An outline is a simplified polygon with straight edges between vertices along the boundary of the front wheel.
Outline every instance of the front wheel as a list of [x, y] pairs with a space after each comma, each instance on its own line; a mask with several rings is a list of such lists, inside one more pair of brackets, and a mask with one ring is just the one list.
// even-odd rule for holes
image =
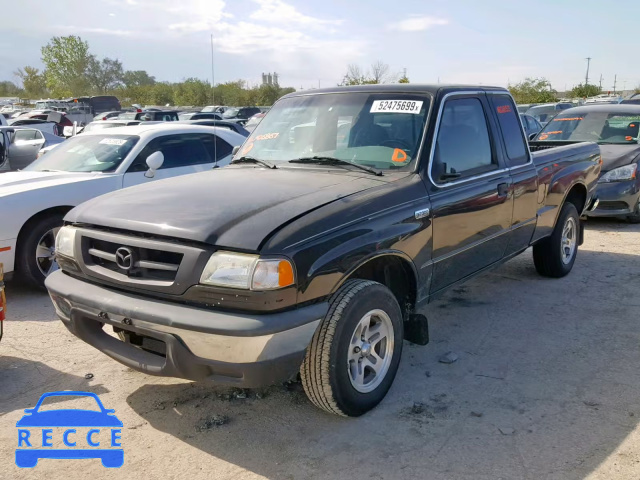
[[59, 268], [55, 256], [55, 238], [63, 223], [63, 215], [57, 214], [36, 219], [25, 226], [25, 234], [19, 238], [16, 262], [19, 275], [25, 282], [35, 287], [44, 288], [44, 282], [47, 276]]
[[365, 280], [349, 280], [336, 293], [330, 303], [329, 311], [314, 334], [301, 369], [302, 384], [309, 399], [318, 407], [334, 414], [345, 416], [359, 416], [373, 408], [383, 399], [394, 380], [401, 357], [403, 337], [403, 317], [396, 298], [388, 288], [376, 282]]
[[546, 238], [533, 246], [533, 255], [535, 267], [539, 274], [549, 277], [558, 278], [563, 277], [571, 271], [577, 255], [579, 242], [580, 228], [580, 220], [576, 207], [571, 203], [565, 203], [562, 208], [555, 227], [550, 237]]
[[640, 200], [639, 202], [636, 206], [635, 212], [632, 214], [627, 216], [627, 221], [632, 224], [636, 224], [640, 223]]

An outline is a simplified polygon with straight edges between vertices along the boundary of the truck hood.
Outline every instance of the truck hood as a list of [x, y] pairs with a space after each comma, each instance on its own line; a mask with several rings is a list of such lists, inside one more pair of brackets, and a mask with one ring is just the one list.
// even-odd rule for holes
[[603, 162], [602, 169], [602, 174], [616, 168], [630, 164], [637, 159], [640, 154], [640, 145], [637, 144], [633, 145], [600, 145], [600, 148]]
[[99, 179], [106, 176], [98, 173], [82, 172], [48, 172], [26, 171], [0, 173], [0, 197], [7, 195], [60, 185]]
[[377, 177], [344, 170], [327, 171], [303, 167], [270, 169], [241, 166], [231, 166], [206, 172], [160, 181], [111, 193], [82, 204], [70, 212], [65, 219], [69, 222], [89, 224], [194, 241], [246, 251], [258, 251], [265, 239], [280, 228], [308, 212], [344, 197], [388, 182], [390, 177]]

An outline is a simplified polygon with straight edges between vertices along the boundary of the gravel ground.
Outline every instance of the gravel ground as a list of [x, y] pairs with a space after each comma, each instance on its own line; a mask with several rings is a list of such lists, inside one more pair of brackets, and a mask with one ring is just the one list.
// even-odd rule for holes
[[[307, 401], [298, 383], [259, 391], [239, 392], [203, 384], [146, 376], [122, 366], [69, 334], [56, 318], [47, 295], [8, 284], [8, 319], [0, 349], [0, 478], [90, 478], [97, 480], [105, 478], [326, 479], [541, 479], [640, 479], [640, 319], [640, 226], [614, 221], [591, 221], [572, 274], [556, 281], [537, 276], [529, 252], [452, 292], [429, 308], [431, 343], [424, 348], [406, 343], [398, 375], [388, 396], [377, 409], [358, 419], [337, 418], [319, 411]], [[123, 422], [124, 467], [116, 471], [103, 468], [98, 460], [42, 460], [35, 469], [20, 470], [12, 463], [17, 442], [16, 422], [43, 392], [66, 389], [93, 391]], [[450, 364], [439, 363], [438, 358], [451, 351], [458, 360]]]

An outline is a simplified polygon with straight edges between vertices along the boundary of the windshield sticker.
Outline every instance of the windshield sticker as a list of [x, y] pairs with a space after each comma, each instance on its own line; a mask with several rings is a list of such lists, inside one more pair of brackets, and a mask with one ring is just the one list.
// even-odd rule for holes
[[548, 139], [548, 134], [542, 134], [541, 136], [540, 134], [539, 140], [544, 140]]
[[395, 148], [392, 157], [392, 161], [395, 162], [401, 163], [406, 161], [408, 157], [405, 151], [401, 149], [397, 148]]
[[279, 132], [274, 132], [276, 133], [269, 133], [267, 134], [259, 135], [256, 137], [255, 137], [254, 141], [269, 140], [278, 138], [279, 134]]
[[242, 155], [245, 155], [251, 151], [255, 143], [251, 142], [244, 147], [241, 152]]
[[388, 100], [375, 100], [371, 106], [370, 113], [400, 113], [419, 114], [422, 108], [423, 101]]
[[124, 139], [109, 138], [105, 138], [101, 140], [100, 140], [99, 144], [103, 144], [110, 145], [121, 146], [123, 145], [128, 141]]
[[553, 119], [554, 122], [565, 121], [578, 121], [583, 120], [583, 117], [577, 117], [573, 118], [559, 118]]
[[500, 115], [501, 114], [511, 113], [512, 111], [511, 107], [509, 105], [505, 105], [503, 106], [499, 106], [497, 107], [497, 111]]

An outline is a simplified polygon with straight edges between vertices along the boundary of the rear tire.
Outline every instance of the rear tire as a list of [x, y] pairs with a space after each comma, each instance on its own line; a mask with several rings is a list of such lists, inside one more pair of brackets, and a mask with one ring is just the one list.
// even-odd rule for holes
[[331, 299], [329, 311], [317, 329], [308, 348], [301, 370], [302, 386], [312, 403], [327, 412], [343, 416], [360, 416], [375, 407], [385, 396], [394, 380], [401, 357], [403, 337], [403, 317], [396, 298], [388, 288], [376, 282], [365, 280], [348, 280]]
[[535, 267], [539, 274], [545, 276], [555, 278], [560, 278], [565, 276], [571, 271], [578, 253], [580, 225], [580, 220], [576, 207], [571, 203], [565, 203], [562, 208], [555, 227], [550, 237], [546, 238], [533, 246], [533, 256]]
[[46, 217], [35, 218], [24, 226], [24, 230], [19, 238], [19, 242], [17, 246], [16, 265], [17, 272], [22, 280], [31, 286], [38, 288], [44, 288], [44, 281], [49, 274], [58, 269], [57, 263], [53, 254], [55, 250], [55, 236], [63, 223], [63, 214], [54, 214]]

